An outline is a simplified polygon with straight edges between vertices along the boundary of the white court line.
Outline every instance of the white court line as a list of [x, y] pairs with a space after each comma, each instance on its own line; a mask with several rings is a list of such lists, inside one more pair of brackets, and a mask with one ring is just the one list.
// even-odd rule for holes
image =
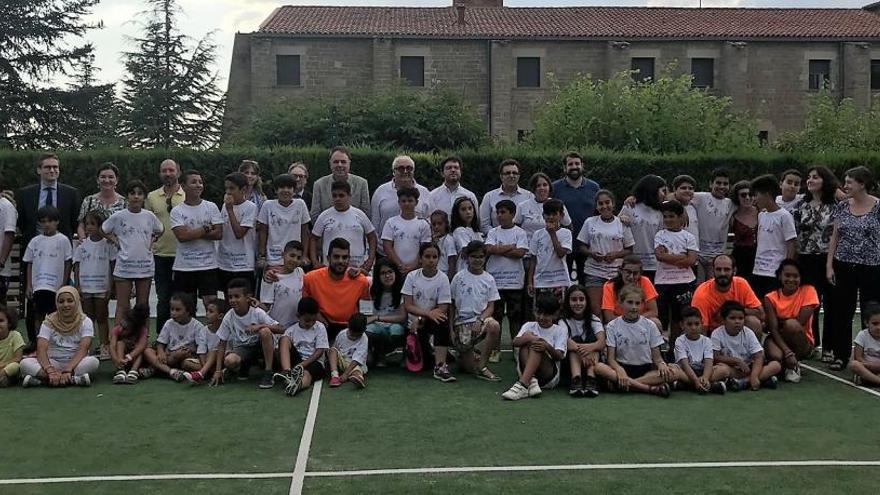
[[818, 374], [847, 385], [880, 398], [880, 392], [869, 388], [857, 385], [850, 380], [845, 379], [832, 374], [802, 363], [799, 363], [801, 367]]
[[204, 480], [227, 479], [264, 479], [291, 478], [291, 473], [239, 473], [215, 474], [209, 473], [138, 475], [117, 475], [70, 477], [36, 478], [4, 479], [0, 479], [0, 486], [5, 485], [47, 484], [89, 482], [130, 481], [173, 480]]
[[307, 415], [298, 451], [294, 470], [292, 476], [292, 480], [289, 492], [290, 495], [300, 495], [302, 492], [307, 465], [318, 409], [322, 389], [323, 379], [314, 383]]

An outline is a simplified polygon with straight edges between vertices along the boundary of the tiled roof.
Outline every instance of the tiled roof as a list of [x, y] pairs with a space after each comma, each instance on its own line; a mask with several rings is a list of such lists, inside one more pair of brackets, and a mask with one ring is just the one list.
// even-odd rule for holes
[[259, 28], [259, 33], [311, 36], [376, 36], [454, 38], [599, 38], [740, 39], [783, 38], [863, 39], [880, 38], [880, 14], [861, 9], [808, 9], [686, 8], [587, 7], [533, 8], [466, 8], [464, 25], [457, 23], [458, 12], [452, 7], [445, 8], [284, 6], [275, 10]]

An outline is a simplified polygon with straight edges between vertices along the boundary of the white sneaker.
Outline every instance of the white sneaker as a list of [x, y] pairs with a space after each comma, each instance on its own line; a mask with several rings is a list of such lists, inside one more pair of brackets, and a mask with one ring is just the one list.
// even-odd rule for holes
[[88, 373], [72, 377], [72, 383], [77, 386], [86, 387], [90, 387], [91, 383], [90, 375]]
[[793, 369], [789, 369], [785, 370], [784, 377], [786, 382], [796, 383], [800, 382], [801, 378], [801, 373], [799, 367]]
[[504, 399], [513, 401], [522, 399], [529, 398], [529, 389], [522, 384], [517, 380], [507, 391], [502, 394], [502, 396]]
[[529, 383], [528, 392], [529, 397], [535, 397], [539, 396], [542, 392], [541, 388], [540, 388], [538, 380], [536, 378], [532, 378]]
[[22, 387], [26, 388], [31, 387], [36, 387], [42, 385], [42, 381], [30, 375], [26, 375], [23, 379], [22, 383]]

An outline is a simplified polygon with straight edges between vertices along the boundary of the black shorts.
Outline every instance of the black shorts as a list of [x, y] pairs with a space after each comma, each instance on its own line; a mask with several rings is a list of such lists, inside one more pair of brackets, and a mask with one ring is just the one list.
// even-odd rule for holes
[[218, 275], [218, 270], [214, 269], [209, 270], [191, 271], [173, 271], [173, 291], [189, 293], [196, 297], [216, 297], [219, 288]]
[[754, 293], [761, 301], [766, 294], [775, 290], [779, 287], [779, 283], [778, 278], [758, 275], [753, 275], [750, 280]]
[[49, 314], [56, 311], [56, 292], [47, 290], [38, 290], [33, 293], [32, 298], [36, 315], [39, 317], [44, 317]]
[[625, 371], [628, 377], [632, 379], [637, 379], [643, 376], [652, 371], [654, 368], [652, 364], [640, 365], [631, 365], [622, 363], [618, 363]]
[[[326, 376], [326, 369], [319, 359], [314, 361], [304, 368], [311, 376], [313, 382], [321, 380]], [[302, 362], [302, 360], [295, 348], [291, 348], [292, 357], [297, 361], [293, 364], [295, 366]]]
[[255, 271], [239, 272], [233, 272], [222, 270], [217, 270], [217, 281], [220, 292], [226, 294], [228, 285], [231, 280], [238, 278], [242, 278], [248, 281], [252, 288], [252, 289], [260, 285], [255, 283]]

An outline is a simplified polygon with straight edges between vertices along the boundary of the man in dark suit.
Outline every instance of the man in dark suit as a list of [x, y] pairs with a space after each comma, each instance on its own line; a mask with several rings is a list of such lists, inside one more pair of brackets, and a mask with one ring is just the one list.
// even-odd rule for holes
[[[18, 211], [18, 227], [21, 234], [21, 249], [23, 253], [31, 239], [40, 233], [37, 217], [38, 208], [48, 205], [55, 206], [61, 213], [61, 220], [59, 224], [59, 231], [71, 240], [78, 224], [78, 219], [81, 202], [79, 191], [72, 187], [58, 182], [60, 171], [60, 163], [58, 157], [53, 153], [42, 153], [36, 161], [36, 172], [40, 179], [38, 183], [23, 188], [17, 191], [15, 198]], [[29, 342], [27, 351], [34, 349], [38, 329], [34, 328], [33, 308], [32, 301], [28, 300], [26, 304], [26, 324]], [[25, 287], [26, 266], [21, 262], [21, 287]]]

